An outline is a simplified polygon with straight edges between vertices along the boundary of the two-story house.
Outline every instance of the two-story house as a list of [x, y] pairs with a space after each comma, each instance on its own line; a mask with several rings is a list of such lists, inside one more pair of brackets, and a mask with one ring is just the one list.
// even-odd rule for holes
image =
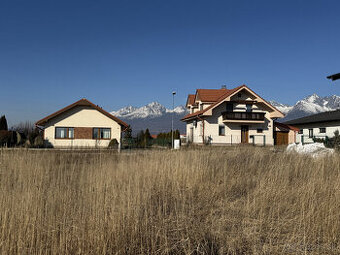
[[186, 122], [187, 141], [194, 143], [228, 144], [249, 143], [261, 145], [274, 145], [274, 121], [278, 118], [284, 117], [284, 114], [270, 104], [245, 85], [230, 89], [223, 87], [220, 89], [197, 89], [195, 94], [189, 94], [186, 105], [190, 112], [181, 119]]

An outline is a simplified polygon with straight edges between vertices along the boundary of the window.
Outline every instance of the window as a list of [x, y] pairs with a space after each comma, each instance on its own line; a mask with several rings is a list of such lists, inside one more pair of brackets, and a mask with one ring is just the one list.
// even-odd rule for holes
[[259, 129], [257, 129], [257, 133], [263, 133], [263, 129], [261, 128]]
[[110, 139], [111, 137], [111, 129], [109, 128], [93, 128], [93, 139]]
[[225, 125], [219, 125], [219, 136], [225, 136]]
[[309, 138], [313, 138], [313, 129], [309, 129]]
[[238, 97], [241, 98], [242, 96], [242, 94], [240, 93], [238, 93]]
[[252, 112], [252, 105], [250, 104], [246, 104], [246, 112]]
[[74, 137], [74, 128], [58, 127], [56, 127], [55, 130], [55, 138], [58, 139], [73, 139]]
[[298, 132], [298, 134], [303, 134], [303, 129], [300, 129]]
[[227, 103], [226, 107], [226, 111], [229, 112], [233, 112], [233, 104], [231, 103]]
[[319, 128], [319, 133], [326, 133], [326, 128]]

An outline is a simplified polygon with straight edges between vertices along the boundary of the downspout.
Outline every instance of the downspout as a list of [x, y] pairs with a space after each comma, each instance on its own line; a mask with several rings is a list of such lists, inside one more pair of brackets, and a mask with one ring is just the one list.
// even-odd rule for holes
[[197, 114], [197, 118], [202, 121], [203, 125], [203, 130], [202, 134], [203, 132], [202, 137], [202, 142], [204, 146], [204, 135], [205, 131], [204, 133], [205, 127], [204, 119], [200, 118]]

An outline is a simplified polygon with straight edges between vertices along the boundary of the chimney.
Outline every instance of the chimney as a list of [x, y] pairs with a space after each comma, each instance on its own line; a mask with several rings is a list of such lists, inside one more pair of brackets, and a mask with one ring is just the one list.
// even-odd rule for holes
[[222, 85], [221, 88], [222, 89], [227, 89], [227, 86], [226, 85]]

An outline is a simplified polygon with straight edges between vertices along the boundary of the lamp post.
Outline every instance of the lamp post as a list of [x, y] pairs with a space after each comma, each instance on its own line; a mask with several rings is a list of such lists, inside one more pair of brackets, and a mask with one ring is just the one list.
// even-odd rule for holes
[[173, 105], [172, 120], [172, 127], [171, 131], [172, 135], [172, 150], [174, 147], [174, 135], [173, 128], [174, 114], [174, 100], [176, 93], [175, 91], [172, 92], [173, 98]]

